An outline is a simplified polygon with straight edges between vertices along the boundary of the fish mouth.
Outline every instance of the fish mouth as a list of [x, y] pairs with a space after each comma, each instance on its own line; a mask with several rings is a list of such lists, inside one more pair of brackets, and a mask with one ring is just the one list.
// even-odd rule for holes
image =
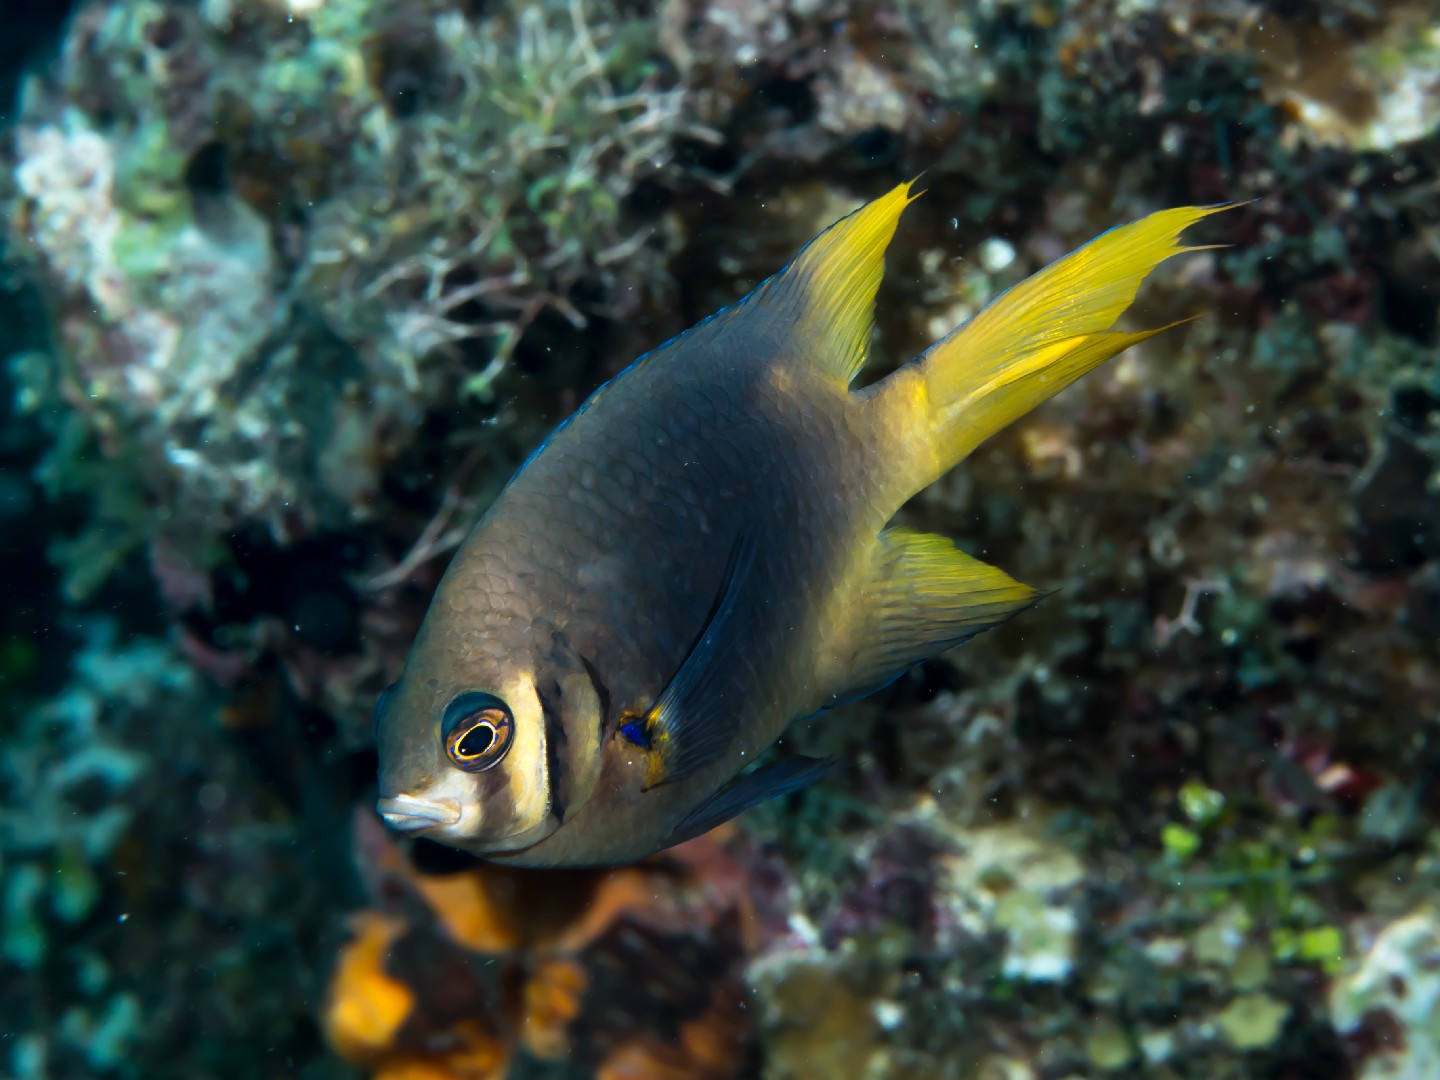
[[427, 829], [458, 824], [462, 816], [459, 804], [453, 799], [428, 799], [403, 794], [392, 797], [383, 797], [378, 800], [376, 806], [377, 811], [389, 827], [401, 832], [415, 832]]

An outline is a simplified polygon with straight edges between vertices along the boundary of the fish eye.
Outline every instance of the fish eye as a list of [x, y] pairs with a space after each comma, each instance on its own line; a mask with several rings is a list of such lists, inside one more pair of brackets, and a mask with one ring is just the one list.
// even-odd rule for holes
[[490, 694], [479, 692], [465, 692], [454, 698], [446, 708], [442, 721], [446, 751], [451, 761], [462, 770], [474, 772], [487, 770], [504, 758], [511, 744], [514, 726], [513, 715], [502, 700]]

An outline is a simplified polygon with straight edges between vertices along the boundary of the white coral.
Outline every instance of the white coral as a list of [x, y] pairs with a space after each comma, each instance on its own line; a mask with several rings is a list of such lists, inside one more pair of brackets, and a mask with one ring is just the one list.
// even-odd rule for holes
[[15, 171], [17, 186], [28, 204], [28, 238], [62, 280], [91, 293], [102, 316], [115, 321], [131, 312], [123, 275], [114, 259], [114, 243], [122, 221], [112, 199], [116, 167], [112, 142], [82, 124], [72, 114], [63, 125], [47, 125], [18, 131], [20, 162]]
[[1403, 1033], [1403, 1038], [1369, 1056], [1360, 1075], [1363, 1080], [1395, 1080], [1399, 1078], [1440, 1076], [1440, 924], [1440, 909], [1426, 903], [1409, 914], [1384, 926], [1353, 971], [1335, 981], [1330, 994], [1330, 1010], [1337, 1029], [1346, 1034], [1356, 1031], [1371, 1013], [1389, 1014]]

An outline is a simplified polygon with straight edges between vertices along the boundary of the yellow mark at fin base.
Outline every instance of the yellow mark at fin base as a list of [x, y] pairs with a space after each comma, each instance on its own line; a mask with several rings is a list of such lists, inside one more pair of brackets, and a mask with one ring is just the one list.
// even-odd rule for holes
[[663, 783], [666, 777], [665, 751], [672, 736], [661, 721], [661, 711], [658, 705], [644, 712], [628, 711], [622, 713], [617, 728], [618, 734], [628, 742], [641, 754], [646, 774], [641, 790], [649, 790]]

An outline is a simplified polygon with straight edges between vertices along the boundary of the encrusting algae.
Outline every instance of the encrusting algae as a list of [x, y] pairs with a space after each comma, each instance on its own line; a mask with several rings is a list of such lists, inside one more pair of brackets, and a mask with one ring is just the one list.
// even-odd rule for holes
[[384, 1053], [414, 1006], [414, 995], [410, 989], [384, 972], [384, 961], [394, 940], [406, 927], [401, 919], [363, 911], [351, 921], [354, 937], [341, 958], [334, 976], [335, 989], [325, 1009], [325, 1025], [332, 1043], [341, 1055], [353, 1061], [366, 1062]]
[[489, 1080], [505, 1076], [516, 1059], [595, 1062], [600, 1079], [723, 1080], [738, 1075], [752, 1047], [740, 976], [751, 914], [741, 888], [741, 870], [708, 838], [655, 863], [613, 870], [530, 874], [483, 862], [445, 875], [416, 871], [370, 819], [357, 822], [358, 845], [367, 861], [373, 906], [351, 917], [352, 936], [336, 964], [322, 1015], [326, 1038], [339, 1055], [368, 1069], [376, 1080]]
[[742, 300], [653, 351], [591, 396], [523, 465], [457, 553], [437, 591], [401, 679], [376, 704], [382, 815], [391, 826], [523, 867], [609, 865], [632, 861], [710, 830], [758, 803], [806, 786], [830, 768], [826, 760], [797, 756], [749, 769], [792, 722], [871, 694], [916, 665], [1017, 614], [1038, 599], [1037, 591], [959, 550], [950, 539], [897, 526], [900, 507], [966, 458], [979, 444], [1117, 353], [1161, 331], [1113, 329], [1153, 268], [1190, 248], [1177, 242], [1183, 230], [1228, 206], [1168, 209], [1109, 231], [1007, 291], [970, 320], [876, 384], [851, 388], [868, 357], [884, 255], [914, 188], [904, 183], [819, 234], [789, 265]]

